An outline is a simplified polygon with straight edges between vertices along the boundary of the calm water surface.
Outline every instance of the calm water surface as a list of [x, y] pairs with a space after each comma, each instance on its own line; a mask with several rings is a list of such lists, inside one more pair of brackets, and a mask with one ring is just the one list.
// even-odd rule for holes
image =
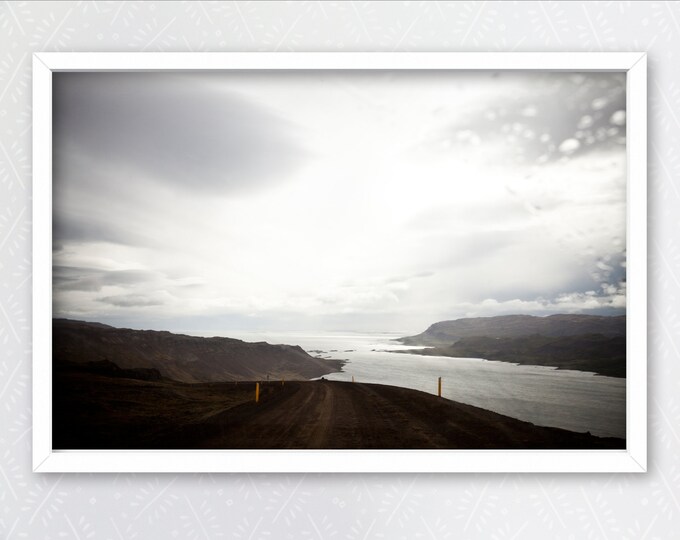
[[599, 376], [584, 372], [561, 370], [540, 366], [522, 366], [509, 363], [469, 358], [434, 357], [388, 352], [392, 350], [414, 349], [414, 346], [403, 346], [392, 341], [397, 335], [319, 333], [315, 334], [289, 333], [260, 333], [230, 332], [222, 335], [250, 341], [263, 341], [299, 345], [311, 355], [348, 360], [342, 372], [325, 375], [330, 380], [351, 381], [353, 375], [358, 382], [387, 384], [415, 389], [437, 394], [437, 377], [442, 377], [442, 393], [444, 397], [490, 410], [539, 425], [556, 427], [603, 436], [625, 437], [625, 379]]

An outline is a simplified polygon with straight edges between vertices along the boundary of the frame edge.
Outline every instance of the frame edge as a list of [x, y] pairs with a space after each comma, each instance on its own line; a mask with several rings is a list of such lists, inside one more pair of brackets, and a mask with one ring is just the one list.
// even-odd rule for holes
[[[51, 237], [40, 233], [52, 228], [52, 72], [77, 71], [189, 69], [242, 69], [255, 61], [254, 69], [285, 69], [305, 64], [307, 69], [381, 69], [373, 64], [391, 59], [385, 69], [472, 69], [545, 70], [551, 61], [555, 71], [623, 71], [627, 73], [628, 98], [635, 97], [637, 110], [627, 103], [628, 127], [628, 254], [634, 253], [637, 263], [630, 266], [638, 290], [628, 294], [629, 308], [640, 312], [635, 319], [647, 321], [646, 155], [647, 122], [647, 54], [641, 53], [505, 53], [515, 64], [510, 68], [499, 68], [498, 53], [201, 53], [202, 61], [196, 62], [196, 53], [49, 53], [33, 53], [33, 263], [50, 263], [46, 270], [33, 274], [33, 435], [33, 471], [41, 473], [80, 472], [340, 472], [348, 473], [430, 472], [531, 472], [548, 473], [581, 472], [647, 472], [647, 327], [630, 345], [644, 357], [644, 362], [631, 363], [628, 353], [628, 373], [645, 381], [637, 387], [628, 386], [628, 449], [624, 452], [508, 452], [491, 459], [481, 450], [418, 455], [425, 463], [395, 466], [381, 454], [358, 451], [366, 461], [350, 460], [350, 464], [323, 452], [299, 452], [293, 455], [280, 451], [278, 456], [267, 455], [264, 467], [262, 455], [255, 452], [155, 452], [125, 451], [125, 459], [120, 460], [120, 452], [53, 452], [52, 447], [51, 407], [52, 403], [51, 310], [41, 314], [51, 302]], [[644, 224], [644, 232], [633, 239], [631, 224], [633, 214], [638, 225]], [[272, 67], [271, 62], [292, 63], [285, 68]], [[462, 65], [454, 65], [465, 57], [470, 58]], [[363, 58], [362, 64], [351, 66], [358, 58]], [[563, 67], [554, 67], [558, 56]], [[44, 365], [35, 359], [50, 358]], [[635, 156], [629, 150], [636, 145]], [[132, 57], [137, 65], [130, 68]]]
[[[647, 54], [643, 52], [627, 72], [627, 118], [628, 196], [627, 245], [629, 265], [628, 283], [633, 286], [627, 293], [628, 299], [627, 314], [633, 313], [635, 319], [627, 318], [628, 349], [627, 354], [627, 381], [636, 380], [644, 381], [644, 384], [627, 384], [628, 430], [628, 451], [632, 460], [640, 466], [640, 472], [647, 472], [647, 364], [648, 360], [647, 343], [647, 290], [648, 286], [647, 269], [648, 248], [647, 243]], [[640, 228], [634, 230], [634, 224]]]
[[[33, 144], [32, 161], [33, 172], [32, 185], [33, 208], [32, 255], [34, 270], [33, 278], [32, 323], [33, 356], [32, 360], [33, 391], [32, 398], [33, 434], [32, 463], [34, 472], [40, 471], [52, 454], [51, 398], [52, 391], [51, 380], [52, 373], [51, 354], [51, 309], [45, 310], [46, 305], [51, 308], [51, 273], [51, 235], [41, 233], [46, 230], [51, 231], [52, 221], [52, 150], [51, 146], [52, 100], [52, 71], [44, 61], [41, 54], [33, 54], [32, 61], [33, 84], [32, 88], [33, 124], [32, 140]], [[45, 271], [35, 273], [35, 264], [46, 265]], [[48, 358], [49, 362], [40, 362], [35, 360], [43, 357]]]

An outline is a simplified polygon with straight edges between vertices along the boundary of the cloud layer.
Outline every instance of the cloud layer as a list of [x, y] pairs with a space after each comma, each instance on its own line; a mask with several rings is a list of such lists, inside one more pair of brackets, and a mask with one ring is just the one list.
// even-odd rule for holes
[[54, 315], [178, 330], [295, 329], [419, 331], [436, 320], [503, 313], [620, 312], [625, 308], [625, 80], [621, 74], [515, 73], [261, 72], [213, 74], [56, 74], [54, 140]]
[[97, 168], [126, 173], [126, 177], [117, 180], [135, 183], [141, 178], [149, 178], [177, 189], [193, 192], [219, 193], [255, 189], [265, 182], [287, 173], [299, 163], [304, 154], [295, 140], [295, 125], [280, 118], [262, 106], [222, 87], [209, 76], [198, 78], [180, 74], [155, 73], [56, 73], [53, 80], [54, 103], [54, 129], [60, 136], [55, 139], [55, 170], [58, 177], [70, 174], [70, 155], [87, 156]]

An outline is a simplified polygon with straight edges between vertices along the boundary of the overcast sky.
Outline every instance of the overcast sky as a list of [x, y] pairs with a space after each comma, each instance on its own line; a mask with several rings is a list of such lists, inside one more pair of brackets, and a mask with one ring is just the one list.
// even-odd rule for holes
[[420, 332], [436, 320], [515, 313], [623, 313], [625, 308], [625, 78], [623, 74], [382, 72], [236, 72], [228, 73], [54, 73], [54, 316], [105, 322], [121, 326], [191, 331], [268, 330], [326, 330]]

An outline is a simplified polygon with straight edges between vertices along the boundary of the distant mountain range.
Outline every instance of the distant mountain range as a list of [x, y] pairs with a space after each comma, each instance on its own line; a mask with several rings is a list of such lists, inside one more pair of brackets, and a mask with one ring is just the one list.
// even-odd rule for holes
[[321, 359], [310, 356], [300, 346], [286, 345], [274, 345], [263, 342], [250, 343], [235, 339], [220, 337], [203, 338], [160, 331], [121, 329], [102, 324], [62, 319], [53, 319], [53, 362], [58, 366], [66, 366], [71, 363], [86, 363], [93, 369], [114, 369], [107, 363], [112, 363], [122, 370], [155, 369], [161, 376], [184, 382], [205, 382], [239, 380], [264, 380], [268, 377], [274, 380], [284, 378], [288, 380], [314, 378], [340, 370], [344, 361]]
[[428, 356], [445, 356], [461, 358], [479, 358], [523, 364], [539, 365], [593, 372], [602, 375], [617, 377], [626, 377], [626, 316], [558, 315], [540, 317], [525, 315], [508, 315], [488, 318], [470, 318], [439, 322], [432, 325], [424, 332], [418, 335], [397, 339], [406, 345], [425, 345], [429, 348], [397, 351]]
[[438, 322], [432, 325], [421, 334], [400, 338], [396, 340], [408, 345], [449, 346], [462, 338], [483, 336], [494, 338], [505, 338], [537, 335], [559, 337], [589, 334], [601, 334], [605, 336], [626, 336], [626, 316], [605, 316], [557, 314], [544, 317], [525, 315], [510, 315], [491, 317], [469, 318]]

